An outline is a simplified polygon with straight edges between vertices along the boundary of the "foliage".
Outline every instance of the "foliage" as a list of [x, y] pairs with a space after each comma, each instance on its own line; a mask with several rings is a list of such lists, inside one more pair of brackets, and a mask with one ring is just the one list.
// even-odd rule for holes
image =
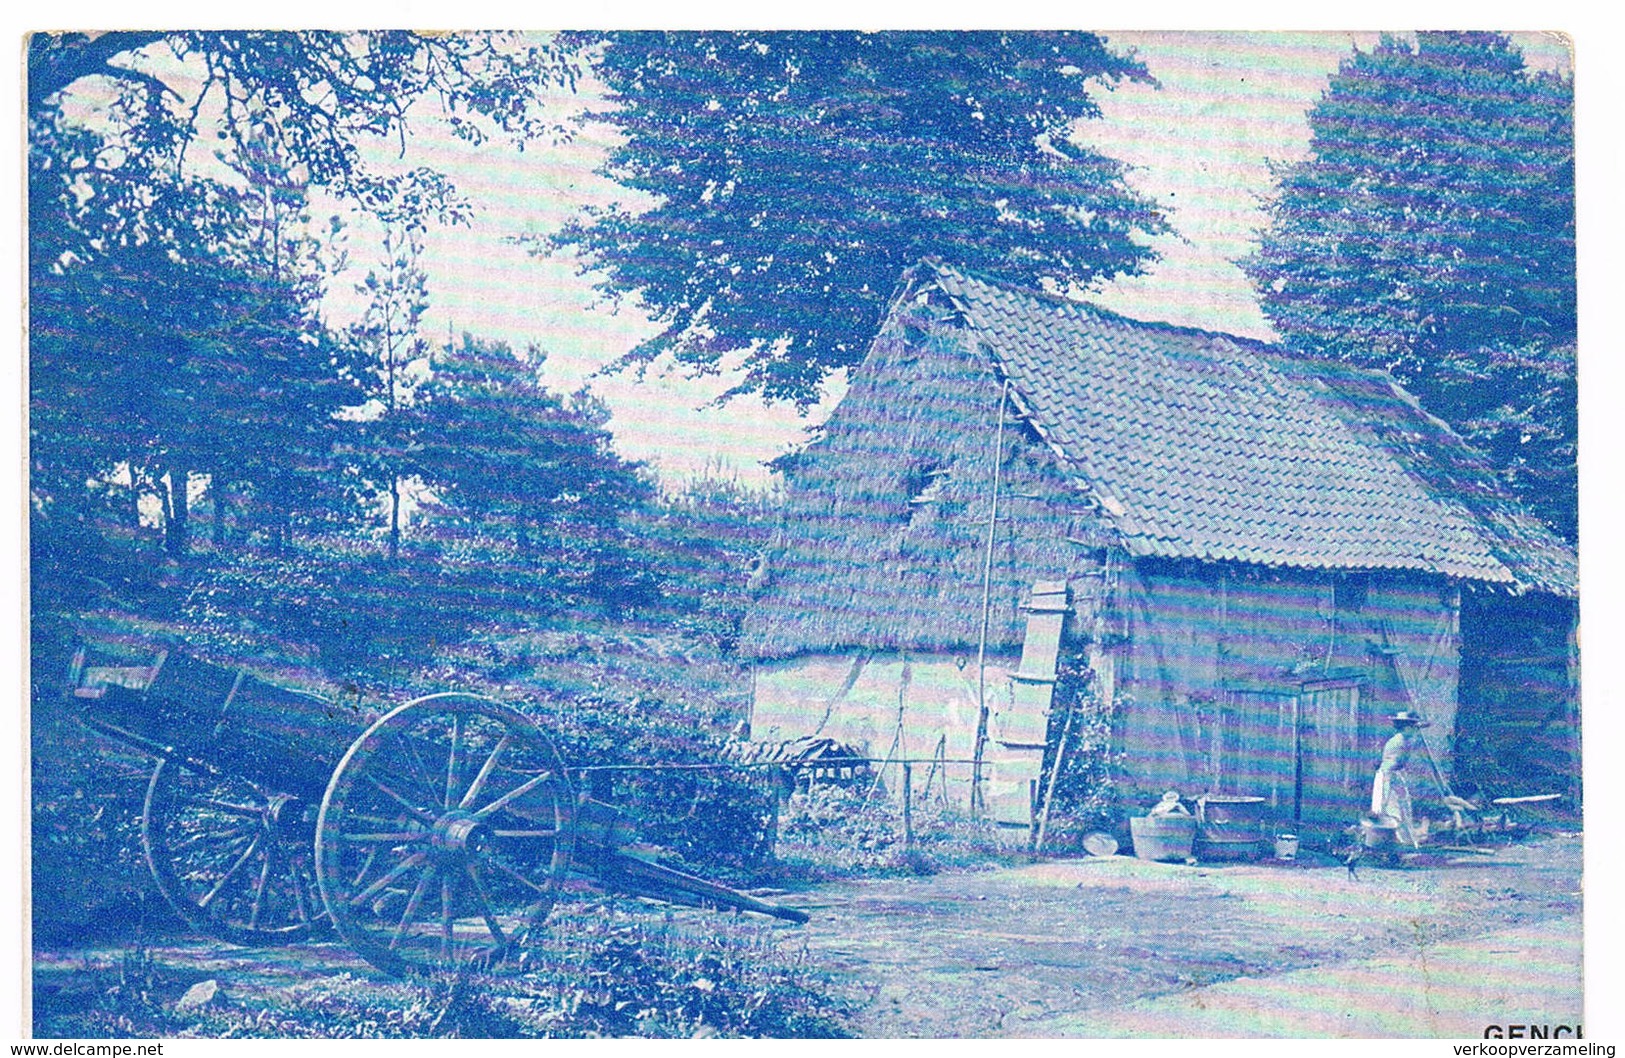
[[[1070, 831], [1115, 830], [1121, 814], [1115, 771], [1123, 755], [1112, 751], [1113, 717], [1124, 705], [1121, 691], [1111, 705], [1104, 703], [1094, 689], [1093, 674], [1081, 656], [1064, 655], [1058, 670], [1042, 774], [1047, 785], [1058, 753], [1061, 763], [1055, 779], [1049, 831]], [[1046, 847], [1054, 847], [1047, 834]]]
[[1308, 159], [1279, 168], [1260, 248], [1243, 264], [1273, 325], [1293, 348], [1391, 371], [1429, 409], [1486, 452], [1505, 482], [1560, 534], [1575, 539], [1575, 364], [1576, 315], [1572, 79], [1527, 71], [1517, 48], [1501, 34], [1421, 33], [1415, 43], [1391, 36], [1345, 60], [1309, 116], [1312, 137]]
[[859, 787], [822, 782], [798, 791], [790, 798], [780, 822], [781, 842], [787, 862], [817, 861], [824, 870], [839, 874], [881, 872], [904, 866], [901, 855], [903, 847], [901, 811], [895, 811], [884, 796], [871, 799]]
[[746, 487], [733, 480], [711, 474], [692, 480], [675, 495], [663, 497], [634, 522], [633, 531], [639, 534], [648, 563], [660, 574], [660, 607], [677, 629], [726, 651], [735, 648], [740, 626], [761, 575], [763, 556], [776, 528], [779, 496], [769, 490]]
[[538, 381], [544, 357], [535, 347], [522, 359], [505, 343], [483, 341], [465, 333], [460, 346], [449, 346], [436, 355], [415, 416], [419, 472], [444, 503], [461, 511], [485, 532], [511, 532], [519, 561], [542, 571], [540, 579], [561, 592], [582, 592], [626, 610], [649, 600], [654, 587], [624, 521], [654, 498], [654, 489], [640, 464], [623, 459], [614, 451], [607, 406], [586, 388], [567, 396], [553, 393]]
[[226, 554], [198, 571], [178, 616], [187, 630], [186, 641], [206, 641], [251, 659], [264, 653], [267, 641], [301, 645], [312, 652], [328, 679], [391, 683], [430, 662], [439, 644], [458, 641], [467, 634], [470, 618], [467, 607], [441, 589], [443, 580], [433, 555], [414, 551], [406, 563], [390, 562], [366, 541], [322, 535], [283, 550], [243, 549]]
[[[842, 1010], [825, 995], [826, 981], [811, 967], [805, 950], [790, 952], [771, 928], [706, 912], [660, 917], [614, 904], [575, 904], [554, 910], [544, 940], [514, 971], [500, 974], [446, 973], [421, 981], [390, 981], [339, 973], [283, 988], [238, 994], [229, 975], [220, 981], [223, 998], [199, 1009], [177, 1010], [174, 1004], [189, 984], [150, 950], [137, 945], [114, 964], [81, 971], [74, 989], [36, 1003], [36, 1031], [43, 1035], [224, 1038], [575, 1038], [609, 1036], [687, 1037], [844, 1037]], [[62, 1009], [64, 995], [86, 996], [79, 1010]]]
[[875, 785], [871, 776], [853, 784], [822, 781], [803, 785], [787, 801], [780, 817], [777, 854], [789, 876], [813, 879], [900, 874], [930, 874], [942, 869], [981, 866], [1007, 858], [1012, 850], [1001, 845], [993, 823], [970, 818], [943, 801], [918, 794], [913, 807], [914, 845], [906, 846], [901, 801]]
[[772, 869], [774, 800], [768, 771], [711, 767], [723, 763], [725, 743], [737, 727], [748, 688], [744, 672], [709, 646], [667, 633], [616, 631], [601, 624], [596, 628], [501, 634], [482, 631], [458, 649], [444, 652], [446, 671], [456, 671], [459, 686], [485, 685], [490, 693], [513, 698], [549, 733], [562, 757], [574, 767], [597, 768], [655, 764], [708, 766], [697, 770], [599, 771], [586, 779], [588, 793], [626, 809], [642, 840], [660, 848], [666, 861], [710, 878], [747, 882]]
[[152, 168], [132, 183], [133, 161], [111, 172], [96, 164], [105, 143], [60, 125], [31, 145], [30, 399], [34, 510], [46, 534], [113, 515], [137, 532], [142, 494], [163, 496], [167, 549], [179, 555], [189, 550], [189, 486], [194, 470], [209, 474], [217, 545], [224, 536], [222, 493], [233, 483], [260, 506], [265, 525], [282, 540], [296, 508], [309, 512], [324, 494], [317, 481], [333, 441], [332, 414], [348, 396], [332, 369], [333, 351], [315, 309], [323, 288], [324, 266], [309, 228], [303, 186], [290, 181], [287, 164], [264, 149], [263, 137], [247, 145], [240, 187]]
[[389, 558], [394, 561], [400, 552], [404, 479], [416, 472], [416, 459], [421, 449], [417, 431], [418, 417], [411, 412], [416, 390], [422, 381], [420, 365], [428, 359], [428, 342], [420, 333], [422, 317], [428, 307], [427, 276], [420, 263], [421, 244], [417, 231], [398, 224], [385, 230], [382, 265], [370, 271], [356, 291], [369, 299], [362, 319], [351, 327], [348, 337], [353, 359], [346, 366], [357, 382], [363, 415], [357, 426], [356, 463], [363, 486], [387, 502]]
[[[366, 376], [341, 374], [339, 349], [318, 313], [326, 274], [321, 249], [337, 249], [337, 226], [318, 239], [310, 231], [307, 191], [319, 186], [378, 216], [403, 240], [433, 219], [458, 221], [469, 209], [442, 175], [426, 169], [394, 174], [368, 163], [367, 149], [380, 141], [406, 143], [418, 100], [436, 102], [456, 134], [475, 143], [496, 131], [521, 143], [549, 132], [538, 105], [544, 92], [574, 83], [572, 60], [552, 43], [508, 34], [142, 32], [35, 34], [29, 41], [30, 320], [32, 481], [37, 533], [82, 536], [113, 517], [131, 537], [142, 535], [142, 503], [160, 498], [167, 549], [182, 557], [190, 550], [189, 502], [205, 487], [214, 515], [213, 545], [224, 544], [232, 504], [282, 549], [297, 524], [345, 522], [358, 485], [331, 457], [350, 384]], [[209, 140], [229, 176], [208, 177], [195, 143]]]
[[1077, 143], [1073, 126], [1099, 114], [1088, 90], [1147, 76], [1142, 65], [1086, 33], [736, 33], [617, 33], [599, 37], [595, 71], [608, 88], [610, 106], [585, 115], [621, 137], [601, 171], [640, 198], [589, 212], [538, 248], [574, 250], [613, 297], [628, 296], [664, 330], [626, 355], [625, 364], [647, 365], [667, 353], [695, 374], [714, 373], [740, 352], [745, 378], [733, 391], [806, 405], [816, 402], [824, 378], [861, 361], [902, 270], [925, 255], [941, 255], [964, 267], [1028, 285], [1081, 285], [1139, 271], [1152, 254], [1141, 237], [1165, 230], [1153, 205], [1126, 187], [1121, 165]]
[[242, 149], [257, 118], [274, 117], [276, 152], [301, 163], [311, 184], [325, 187], [386, 218], [420, 223], [431, 216], [458, 220], [468, 209], [442, 175], [427, 167], [394, 175], [367, 163], [366, 146], [405, 144], [419, 100], [437, 102], [455, 135], [477, 144], [496, 131], [522, 144], [555, 131], [539, 111], [540, 96], [551, 88], [575, 85], [576, 61], [556, 42], [503, 33], [129, 31], [105, 33], [35, 33], [27, 45], [30, 123], [50, 120], [71, 93], [99, 83], [129, 101], [117, 129], [123, 156], [136, 166], [151, 165], [157, 156], [175, 159], [206, 133], [205, 104], [216, 104], [224, 114], [216, 136], [230, 148]]

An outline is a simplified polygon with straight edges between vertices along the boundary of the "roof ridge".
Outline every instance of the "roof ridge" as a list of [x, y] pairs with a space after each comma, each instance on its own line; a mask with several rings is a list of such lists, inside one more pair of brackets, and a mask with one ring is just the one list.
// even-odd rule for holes
[[[1343, 362], [1301, 354], [1282, 345], [1232, 333], [1156, 320], [1146, 320], [1109, 309], [1092, 302], [1018, 284], [956, 266], [935, 255], [922, 258], [913, 268], [923, 267], [967, 281], [998, 289], [1013, 295], [1066, 308], [1078, 309], [1097, 317], [1103, 322], [1115, 322], [1184, 336], [1223, 340], [1257, 347], [1291, 357], [1332, 364], [1343, 364]], [[1355, 371], [1372, 371], [1355, 365], [1347, 365]]]

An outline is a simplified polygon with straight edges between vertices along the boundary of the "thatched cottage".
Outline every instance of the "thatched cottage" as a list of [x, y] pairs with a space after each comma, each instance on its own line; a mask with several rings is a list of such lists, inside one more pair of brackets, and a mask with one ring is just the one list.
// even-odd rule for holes
[[[1370, 775], [1395, 708], [1420, 709], [1447, 770], [1458, 711], [1458, 684], [1476, 635], [1502, 640], [1510, 608], [1538, 598], [1542, 613], [1574, 614], [1576, 554], [1502, 493], [1476, 453], [1384, 374], [1300, 358], [1254, 340], [1122, 318], [1093, 307], [973, 278], [939, 262], [924, 262], [907, 274], [862, 367], [816, 441], [783, 462], [788, 499], [782, 533], [767, 557], [762, 589], [743, 625], [742, 649], [755, 660], [753, 739], [831, 736], [880, 758], [982, 762], [979, 799], [1000, 821], [1026, 825], [1040, 778], [1057, 657], [1090, 667], [1095, 694], [1113, 709], [1113, 748], [1130, 798], [1167, 790], [1263, 795], [1280, 819], [1351, 819], [1367, 796]], [[972, 798], [971, 767], [951, 766], [953, 796]]]

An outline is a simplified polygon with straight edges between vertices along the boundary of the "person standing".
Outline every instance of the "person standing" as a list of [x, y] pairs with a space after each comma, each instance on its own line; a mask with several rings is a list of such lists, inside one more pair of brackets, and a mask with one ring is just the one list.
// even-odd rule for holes
[[1420, 739], [1420, 729], [1429, 725], [1420, 715], [1410, 710], [1401, 710], [1388, 717], [1396, 731], [1384, 745], [1381, 761], [1374, 777], [1370, 809], [1372, 816], [1382, 823], [1396, 827], [1396, 839], [1417, 848], [1418, 843], [1414, 827], [1411, 795], [1405, 771], [1413, 750]]

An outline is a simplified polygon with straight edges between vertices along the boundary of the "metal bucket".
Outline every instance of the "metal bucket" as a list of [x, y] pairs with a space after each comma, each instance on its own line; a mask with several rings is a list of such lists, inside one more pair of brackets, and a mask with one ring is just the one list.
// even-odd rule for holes
[[1185, 815], [1131, 817], [1129, 821], [1134, 853], [1136, 857], [1146, 860], [1185, 860], [1190, 857], [1195, 837], [1197, 822], [1194, 817]]

